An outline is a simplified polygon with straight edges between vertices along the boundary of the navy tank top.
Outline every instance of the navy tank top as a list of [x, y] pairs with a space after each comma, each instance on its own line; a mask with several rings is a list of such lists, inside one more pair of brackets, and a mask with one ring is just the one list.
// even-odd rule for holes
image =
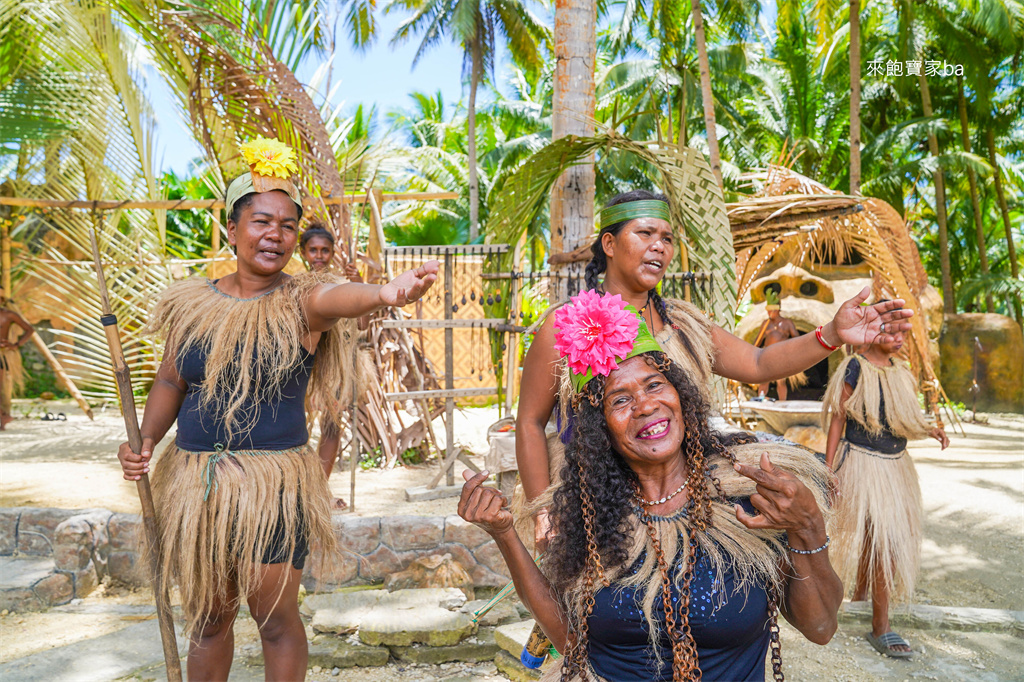
[[[237, 413], [236, 422], [240, 422], [230, 440], [224, 428], [222, 414], [215, 403], [200, 410], [200, 396], [205, 375], [207, 349], [197, 344], [177, 358], [177, 370], [188, 387], [178, 414], [176, 444], [182, 450], [209, 452], [217, 449], [236, 450], [282, 450], [300, 446], [309, 442], [306, 424], [305, 397], [315, 358], [314, 354], [302, 347], [300, 359], [286, 377], [280, 392], [270, 400], [248, 400]], [[253, 423], [245, 415], [259, 415]]]
[[[768, 597], [765, 585], [755, 584], [747, 591], [735, 592], [735, 579], [732, 570], [723, 571], [723, 580], [717, 580], [715, 571], [707, 555], [698, 546], [691, 588], [689, 623], [697, 648], [702, 679], [709, 682], [717, 680], [764, 682], [765, 662], [770, 641]], [[589, 619], [588, 656], [595, 672], [611, 682], [672, 681], [672, 650], [666, 629], [660, 594], [655, 603], [654, 614], [659, 623], [660, 668], [651, 649], [649, 631], [642, 609], [643, 589], [614, 585], [597, 591], [592, 613]], [[679, 592], [673, 585], [672, 593], [678, 623]], [[645, 558], [642, 554], [632, 570], [637, 571]], [[742, 499], [743, 507], [750, 504]]]

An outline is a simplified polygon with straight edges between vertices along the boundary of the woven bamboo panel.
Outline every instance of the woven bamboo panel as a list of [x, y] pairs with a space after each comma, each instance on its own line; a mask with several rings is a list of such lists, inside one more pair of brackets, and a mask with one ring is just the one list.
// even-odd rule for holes
[[[454, 355], [454, 389], [492, 387], [497, 386], [497, 376], [491, 358], [488, 331], [484, 329], [460, 329], [453, 329]], [[494, 295], [497, 287], [492, 286], [485, 290], [482, 275], [485, 258], [480, 256], [454, 256], [453, 261], [453, 303], [458, 306], [458, 311], [451, 314], [453, 318], [463, 320], [483, 319], [485, 315], [481, 302], [489, 295]], [[409, 336], [415, 346], [420, 349], [431, 364], [443, 388], [445, 363], [444, 329], [409, 329]], [[417, 304], [403, 309], [413, 318], [428, 320], [444, 319], [444, 267], [443, 259], [439, 278], [426, 297]], [[405, 270], [417, 267], [430, 258], [419, 256], [396, 256], [389, 261], [395, 275]], [[463, 398], [456, 401], [463, 405], [483, 405], [496, 401], [497, 395], [490, 397]]]

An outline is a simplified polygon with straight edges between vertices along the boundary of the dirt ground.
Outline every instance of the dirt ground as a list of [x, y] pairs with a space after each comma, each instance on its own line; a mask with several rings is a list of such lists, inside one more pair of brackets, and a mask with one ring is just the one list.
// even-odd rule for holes
[[[966, 436], [956, 435], [944, 453], [932, 440], [913, 443], [909, 449], [920, 474], [926, 514], [922, 569], [914, 602], [926, 604], [1024, 610], [1024, 416], [988, 414], [989, 424], [964, 424]], [[121, 478], [114, 453], [124, 431], [117, 411], [101, 411], [92, 423], [72, 405], [49, 405], [48, 410], [67, 412], [68, 422], [41, 422], [37, 416], [13, 422], [0, 436], [0, 507], [27, 506], [73, 508], [102, 507], [121, 512], [138, 513], [135, 487]], [[1008, 633], [972, 633], [943, 630], [904, 630], [900, 632], [924, 652], [910, 662], [889, 660], [875, 653], [863, 639], [867, 623], [843, 623], [835, 639], [824, 648], [811, 644], [787, 626], [783, 628], [784, 657], [792, 680], [1024, 680], [1021, 640]], [[94, 592], [75, 613], [58, 611], [0, 616], [0, 663], [43, 649], [109, 633], [147, 616], [138, 607], [151, 603], [148, 592], [111, 589]], [[357, 472], [356, 514], [454, 514], [455, 498], [413, 503], [405, 502], [404, 489], [426, 484], [437, 471], [436, 465]], [[311, 675], [310, 679], [359, 680], [363, 682], [427, 679], [494, 680], [493, 666], [403, 667], [392, 665], [385, 668]], [[485, 428], [497, 419], [497, 409], [477, 408], [456, 414], [457, 442], [480, 455], [486, 451]], [[347, 499], [350, 484], [347, 463], [330, 478], [333, 492]], [[237, 630], [239, 651], [257, 642], [252, 622], [241, 619]], [[240, 662], [232, 679], [262, 679], [259, 673]]]

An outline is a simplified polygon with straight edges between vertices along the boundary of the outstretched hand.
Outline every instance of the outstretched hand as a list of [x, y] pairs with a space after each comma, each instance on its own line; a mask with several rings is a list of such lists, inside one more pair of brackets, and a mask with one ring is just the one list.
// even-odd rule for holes
[[440, 263], [436, 260], [431, 260], [415, 269], [406, 271], [391, 281], [381, 287], [379, 296], [382, 303], [389, 306], [404, 306], [421, 298], [437, 279]]
[[855, 345], [894, 342], [896, 333], [912, 331], [912, 325], [907, 320], [915, 314], [913, 310], [903, 308], [906, 301], [899, 299], [867, 305], [862, 305], [870, 295], [870, 287], [866, 286], [859, 294], [842, 304], [832, 322], [834, 329], [841, 343]]
[[474, 475], [468, 470], [464, 470], [463, 475], [466, 480], [458, 506], [458, 513], [461, 518], [476, 525], [493, 537], [495, 537], [513, 530], [513, 517], [508, 508], [508, 503], [504, 495], [496, 489], [481, 486], [490, 474], [486, 471]]
[[736, 463], [734, 470], [757, 483], [756, 492], [749, 500], [759, 514], [751, 517], [739, 504], [735, 506], [737, 518], [746, 528], [784, 530], [790, 533], [813, 532], [824, 529], [824, 520], [813, 494], [796, 476], [773, 465], [766, 451], [761, 456], [759, 467]]

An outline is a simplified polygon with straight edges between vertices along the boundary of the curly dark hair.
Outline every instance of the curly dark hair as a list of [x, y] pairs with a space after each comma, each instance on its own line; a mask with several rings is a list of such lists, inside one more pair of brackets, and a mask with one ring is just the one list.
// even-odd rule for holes
[[[557, 530], [547, 553], [548, 576], [556, 591], [563, 592], [572, 587], [588, 568], [591, 558], [583, 510], [586, 496], [594, 501], [592, 525], [600, 565], [609, 570], [620, 567], [627, 557], [628, 547], [627, 529], [629, 517], [636, 507], [634, 493], [639, 479], [620, 454], [614, 450], [603, 409], [604, 377], [597, 377], [588, 383], [575, 408], [570, 425], [571, 432], [561, 473], [562, 484], [555, 493], [551, 514], [553, 527]], [[678, 394], [683, 417], [684, 435], [682, 450], [689, 459], [697, 482], [707, 475], [706, 458], [714, 453], [733, 459], [725, 445], [726, 437], [708, 426], [709, 408], [698, 387], [686, 372], [661, 352], [648, 352], [643, 355], [648, 363], [662, 372]], [[706, 486], [694, 484], [690, 499], [691, 519], [703, 518], [710, 526], [710, 503], [700, 495]]]

